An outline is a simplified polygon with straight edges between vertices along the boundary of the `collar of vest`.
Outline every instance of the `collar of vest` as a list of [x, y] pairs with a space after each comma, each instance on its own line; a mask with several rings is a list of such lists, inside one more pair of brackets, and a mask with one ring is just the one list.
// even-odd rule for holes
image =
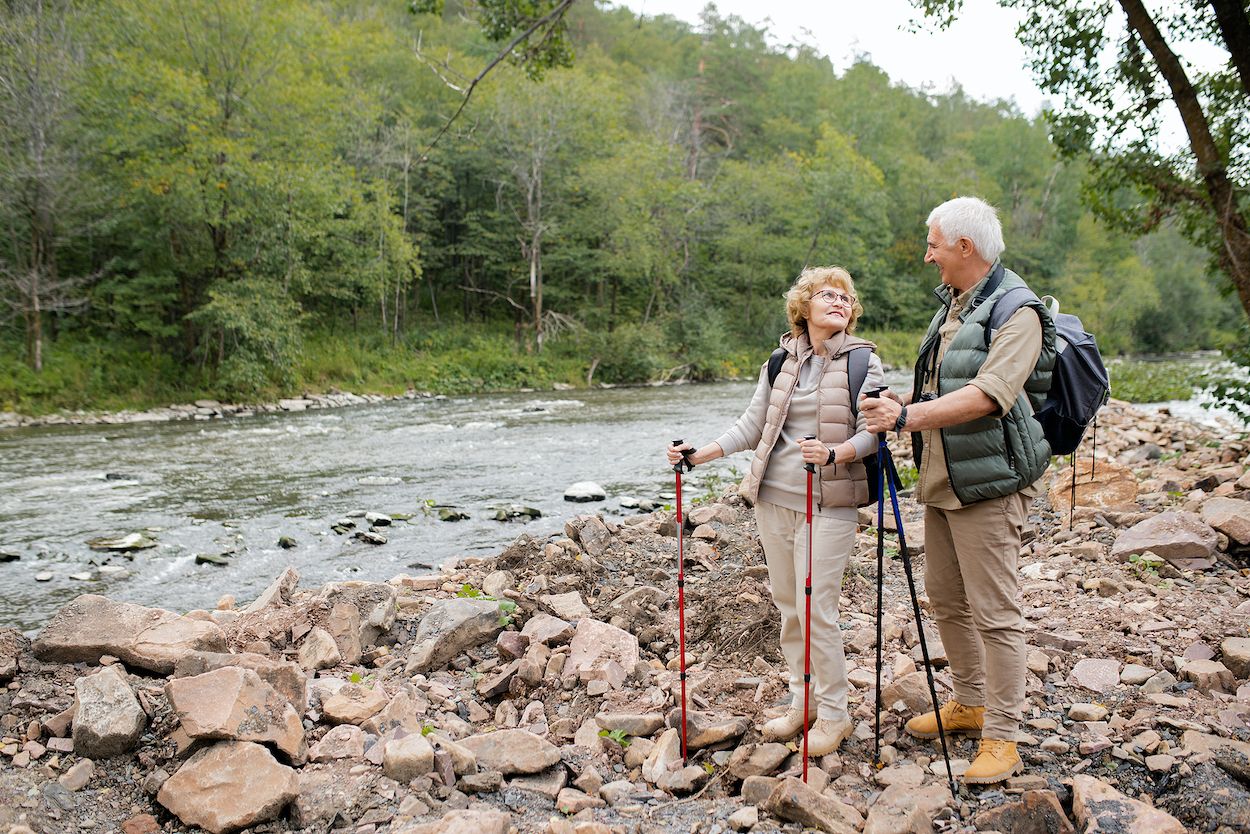
[[[977, 292], [973, 298], [960, 313], [959, 317], [962, 321], [997, 291], [1004, 278], [1005, 270], [1000, 260], [996, 260], [987, 275], [970, 290]], [[934, 293], [945, 307], [949, 308], [953, 302], [955, 297], [951, 287], [943, 283], [934, 289]]]
[[[875, 344], [869, 341], [846, 332], [842, 331], [825, 342], [828, 359], [836, 359], [854, 349], [864, 346], [875, 348]], [[806, 334], [796, 337], [789, 332], [781, 336], [779, 342], [780, 347], [799, 359], [803, 359], [813, 351]]]

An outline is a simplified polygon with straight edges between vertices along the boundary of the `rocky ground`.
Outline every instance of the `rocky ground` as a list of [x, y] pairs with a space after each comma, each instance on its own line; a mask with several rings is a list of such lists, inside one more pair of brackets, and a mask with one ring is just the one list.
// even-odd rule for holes
[[[819, 829], [830, 832], [1250, 832], [1250, 478], [1250, 445], [1112, 402], [1099, 423], [1097, 469], [1079, 460], [1076, 517], [1067, 517], [1072, 470], [1053, 471], [1052, 494], [1036, 500], [1020, 562], [1029, 651], [1023, 775], [1003, 785], [949, 793], [939, 747], [901, 735], [901, 724], [930, 700], [896, 538], [888, 537], [881, 762], [873, 762], [875, 513], [869, 513], [841, 594], [856, 730], [840, 752], [811, 762], [806, 785], [795, 746], [761, 742], [761, 723], [781, 711], [786, 686], [763, 559], [749, 511], [733, 493], [687, 512], [686, 557], [689, 761], [681, 760], [675, 595], [677, 528], [671, 511], [612, 520], [582, 515], [546, 541], [522, 536], [496, 558], [464, 561], [434, 576], [301, 589], [292, 570], [246, 607], [224, 598], [216, 610], [178, 614], [82, 595], [30, 639], [0, 630], [0, 829], [14, 833], [204, 831], [506, 834]], [[921, 509], [904, 500], [906, 540], [923, 575]], [[956, 774], [973, 755], [974, 743], [959, 738], [950, 745]], [[927, 642], [939, 668], [945, 652], [929, 622]], [[939, 694], [949, 693], [947, 672], [938, 670]]]

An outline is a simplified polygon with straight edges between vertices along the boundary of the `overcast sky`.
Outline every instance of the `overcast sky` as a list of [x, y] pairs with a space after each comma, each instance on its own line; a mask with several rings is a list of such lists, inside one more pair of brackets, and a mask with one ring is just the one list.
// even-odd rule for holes
[[[1025, 52], [1013, 36], [1020, 13], [1000, 8], [993, 0], [966, 0], [959, 20], [948, 31], [906, 31], [908, 22], [918, 15], [907, 0], [869, 0], [865, 2], [816, 2], [797, 0], [774, 0], [764, 3], [753, 0], [718, 0], [716, 7], [723, 16], [734, 14], [755, 25], [765, 24], [780, 44], [798, 41], [811, 44], [830, 58], [840, 73], [860, 54], [866, 55], [895, 81], [934, 92], [948, 92], [954, 79], [976, 100], [1014, 99], [1023, 113], [1031, 117], [1038, 112], [1045, 96], [1034, 84], [1025, 62]], [[667, 14], [695, 24], [707, 0], [613, 0], [618, 5], [651, 16]]]

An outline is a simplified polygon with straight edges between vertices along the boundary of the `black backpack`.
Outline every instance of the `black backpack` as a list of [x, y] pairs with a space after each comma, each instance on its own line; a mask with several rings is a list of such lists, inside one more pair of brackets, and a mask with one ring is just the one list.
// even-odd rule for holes
[[1059, 313], [1059, 302], [1050, 295], [1040, 300], [1028, 287], [1017, 287], [1004, 293], [996, 302], [986, 323], [985, 342], [987, 349], [994, 334], [1021, 306], [1034, 301], [1041, 301], [1049, 313], [1056, 329], [1056, 362], [1049, 391], [1043, 405], [1033, 416], [1040, 424], [1054, 455], [1067, 455], [1076, 451], [1088, 427], [1096, 422], [1097, 411], [1108, 401], [1110, 390], [1109, 377], [1093, 335], [1085, 331], [1078, 316]]
[[[858, 415], [858, 402], [860, 393], [867, 374], [870, 354], [873, 350], [866, 345], [849, 350], [848, 356], [848, 383], [853, 414]], [[862, 459], [867, 471], [869, 499], [865, 506], [875, 504], [879, 499], [879, 483], [880, 479], [877, 455], [874, 453]], [[768, 378], [770, 387], [774, 384], [788, 353], [787, 349], [779, 347], [770, 356], [768, 363]], [[895, 478], [893, 482], [896, 494], [902, 487], [901, 482]]]

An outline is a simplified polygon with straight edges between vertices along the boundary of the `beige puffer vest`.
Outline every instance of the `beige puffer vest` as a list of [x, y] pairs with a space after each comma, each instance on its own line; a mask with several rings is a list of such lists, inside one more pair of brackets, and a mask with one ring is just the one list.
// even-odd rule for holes
[[[739, 486], [739, 495], [754, 505], [770, 457], [787, 417], [790, 401], [798, 380], [799, 362], [812, 352], [806, 335], [796, 338], [787, 333], [781, 340], [781, 346], [789, 352], [774, 382], [760, 442], [756, 447], [749, 471]], [[851, 407], [846, 353], [853, 348], [872, 343], [848, 334], [838, 347], [831, 349], [818, 385], [818, 423], [817, 438], [829, 448], [849, 439], [855, 433], [856, 415]], [[820, 485], [818, 507], [856, 507], [868, 502], [868, 487], [865, 467], [859, 460], [849, 464], [819, 466]], [[826, 344], [828, 349], [837, 337]]]

